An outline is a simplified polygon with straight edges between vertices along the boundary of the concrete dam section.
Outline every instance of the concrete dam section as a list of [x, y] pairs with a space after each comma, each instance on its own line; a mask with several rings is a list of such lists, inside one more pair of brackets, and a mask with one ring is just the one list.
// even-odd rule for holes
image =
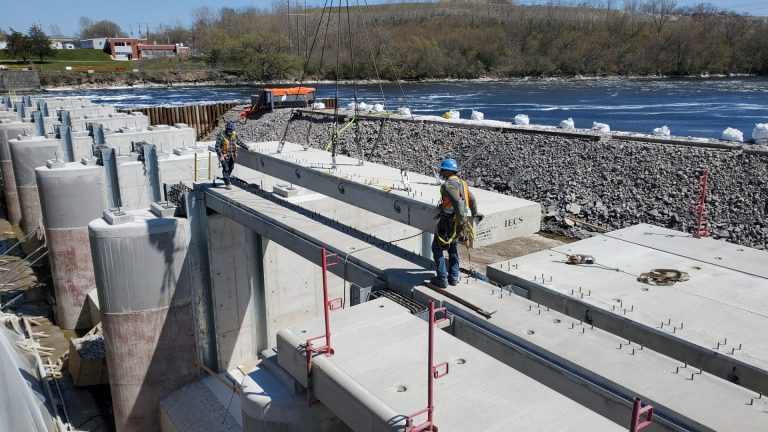
[[[1, 307], [0, 373], [11, 378], [0, 392], [30, 416], [0, 415], [0, 429], [78, 430], [95, 421], [115, 431], [392, 431], [768, 431], [768, 348], [763, 330], [768, 324], [768, 253], [760, 248], [762, 226], [733, 230], [719, 219], [731, 180], [718, 177], [738, 163], [746, 170], [765, 158], [758, 150], [665, 143], [655, 171], [636, 162], [651, 159], [644, 144], [584, 131], [559, 131], [402, 119], [360, 118], [357, 139], [352, 127], [330, 146], [335, 125], [331, 113], [286, 110], [263, 113], [235, 126], [241, 140], [230, 189], [224, 187], [214, 141], [222, 126], [199, 142], [200, 128], [178, 123], [163, 125], [143, 113], [122, 113], [84, 98], [4, 97], [0, 104], [0, 159], [8, 232], [15, 233], [3, 255]], [[429, 282], [436, 272], [431, 249], [441, 182], [431, 170], [446, 155], [458, 156], [483, 219], [476, 221], [471, 248], [462, 246], [461, 277], [445, 289]], [[691, 151], [708, 160], [717, 186], [706, 208], [713, 230], [732, 232], [731, 243], [692, 232], [696, 170], [680, 165]], [[570, 205], [570, 217], [596, 222], [588, 216], [606, 213], [601, 225], [620, 227], [577, 241], [542, 239], [540, 229], [560, 217], [559, 204]], [[681, 225], [632, 223], [634, 207], [663, 195], [672, 200]], [[634, 165], [639, 174], [613, 173], [602, 163], [598, 146], [611, 149], [622, 166]], [[767, 193], [763, 185], [742, 183], [744, 206]], [[603, 188], [618, 178], [625, 193], [615, 198]], [[734, 206], [734, 227], [755, 222]], [[635, 197], [636, 193], [655, 181], [658, 197]], [[560, 157], [570, 158], [574, 176], [562, 174]], [[686, 177], [683, 186], [661, 174], [679, 171]], [[46, 306], [50, 312], [31, 312], [33, 303]], [[45, 405], [34, 404], [36, 393], [45, 396]], [[21, 274], [37, 283], [23, 286]]]

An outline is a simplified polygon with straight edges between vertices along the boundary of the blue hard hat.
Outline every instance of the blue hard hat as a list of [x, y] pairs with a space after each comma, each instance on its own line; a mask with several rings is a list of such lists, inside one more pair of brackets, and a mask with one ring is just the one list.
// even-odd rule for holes
[[440, 171], [445, 170], [449, 171], [458, 172], [459, 168], [456, 160], [451, 158], [447, 158], [442, 161], [442, 162], [439, 167]]
[[235, 128], [235, 123], [231, 121], [228, 121], [226, 124], [225, 129], [230, 130], [234, 130]]

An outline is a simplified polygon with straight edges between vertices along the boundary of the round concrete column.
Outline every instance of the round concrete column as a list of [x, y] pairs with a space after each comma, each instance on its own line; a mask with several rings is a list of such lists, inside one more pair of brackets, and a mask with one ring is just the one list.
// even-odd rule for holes
[[21, 214], [12, 163], [10, 148], [8, 141], [11, 139], [15, 139], [20, 135], [26, 135], [32, 132], [33, 127], [32, 123], [12, 122], [0, 122], [0, 170], [3, 180], [3, 191], [5, 198], [8, 220], [13, 225], [18, 225], [21, 220]]
[[44, 226], [47, 239], [52, 280], [56, 299], [56, 321], [61, 328], [68, 329], [87, 328], [91, 327], [90, 315], [84, 309], [88, 293], [96, 287], [88, 231], [88, 223], [93, 220], [102, 216], [104, 205], [103, 166], [87, 166], [80, 163], [53, 163], [35, 170]]
[[[43, 137], [21, 136], [17, 139], [9, 140], [14, 176], [16, 180], [16, 185], [21, 213], [21, 224], [25, 233], [31, 233], [39, 227], [41, 216], [40, 201], [37, 188], [35, 169], [41, 166], [45, 166], [48, 160], [55, 159], [60, 147], [59, 141], [55, 139], [48, 139]], [[41, 236], [33, 236], [22, 246], [27, 254], [42, 244]]]
[[[112, 398], [117, 431], [159, 431], [159, 404], [162, 399], [185, 384], [198, 378], [198, 370], [194, 363], [196, 354], [189, 271], [186, 258], [189, 241], [186, 219], [168, 218], [156, 218], [145, 211], [119, 217], [111, 224], [102, 218], [89, 223], [89, 233], [104, 333]], [[120, 219], [131, 215], [133, 219], [120, 223]]]

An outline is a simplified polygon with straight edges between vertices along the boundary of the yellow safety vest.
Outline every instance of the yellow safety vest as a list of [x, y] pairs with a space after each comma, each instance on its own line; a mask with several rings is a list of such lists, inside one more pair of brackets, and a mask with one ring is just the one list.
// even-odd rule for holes
[[222, 154], [226, 157], [231, 154], [236, 159], [238, 155], [237, 137], [235, 131], [232, 131], [231, 135], [231, 139], [227, 136], [225, 132], [222, 132], [221, 149]]
[[[454, 179], [459, 182], [460, 186], [460, 192], [461, 192], [465, 210], [464, 215], [468, 214], [470, 209], [469, 204], [469, 193], [467, 183], [454, 174], [447, 179], [446, 182]], [[453, 207], [450, 199], [446, 196], [442, 196], [442, 199], [440, 207], [445, 210], [451, 209], [445, 213], [452, 213]]]

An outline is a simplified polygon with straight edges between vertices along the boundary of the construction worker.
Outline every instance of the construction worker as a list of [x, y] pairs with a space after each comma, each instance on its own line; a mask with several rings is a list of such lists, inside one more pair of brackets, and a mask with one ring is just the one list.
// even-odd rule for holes
[[[472, 233], [472, 222], [471, 217], [479, 221], [483, 216], [477, 212], [477, 207], [474, 195], [470, 192], [466, 182], [459, 177], [459, 169], [456, 160], [451, 158], [445, 158], [439, 166], [440, 177], [445, 180], [440, 189], [441, 199], [438, 205], [438, 212], [436, 230], [432, 245], [433, 258], [436, 265], [436, 276], [431, 279], [431, 283], [442, 288], [457, 284], [459, 280], [459, 260], [457, 246], [459, 240], [463, 241], [468, 248]], [[448, 266], [445, 261], [444, 250], [448, 250]]]
[[231, 189], [231, 179], [230, 177], [235, 165], [235, 161], [238, 155], [238, 147], [245, 146], [241, 139], [237, 135], [235, 131], [235, 123], [230, 121], [226, 123], [225, 129], [217, 135], [215, 149], [218, 157], [221, 164], [223, 177], [226, 189]]

